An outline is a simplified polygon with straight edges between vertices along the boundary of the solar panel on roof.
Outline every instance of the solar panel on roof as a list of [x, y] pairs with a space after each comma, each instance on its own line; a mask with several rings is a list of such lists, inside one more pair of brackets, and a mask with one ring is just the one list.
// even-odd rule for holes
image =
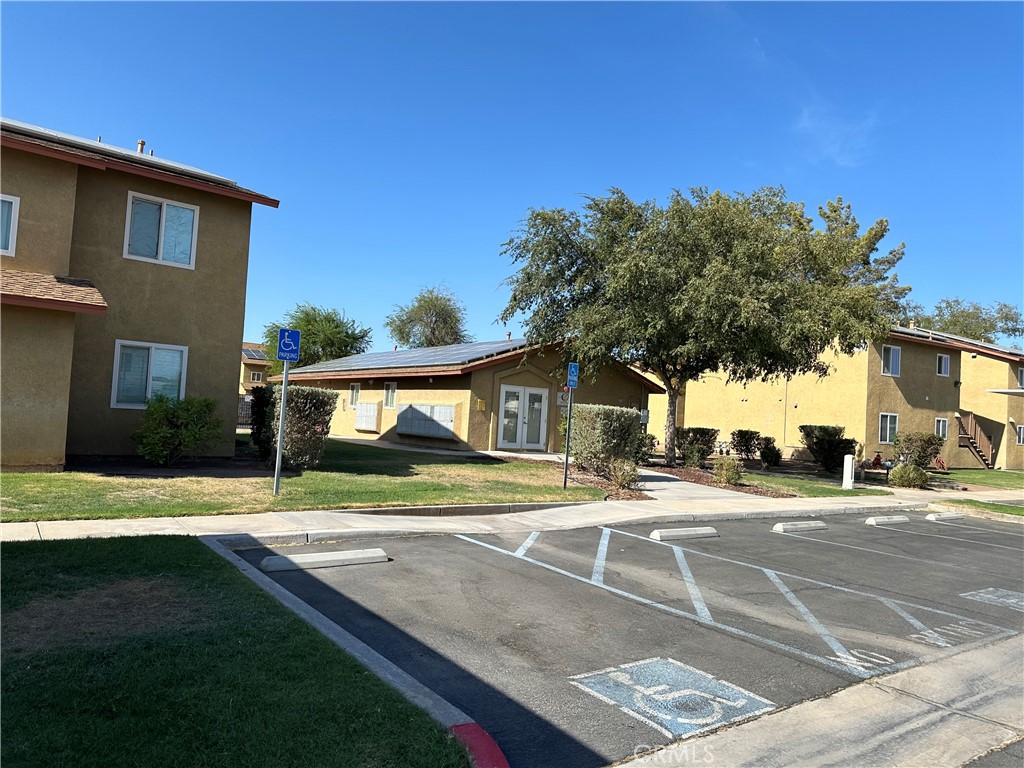
[[369, 369], [407, 368], [462, 365], [526, 346], [524, 338], [491, 342], [477, 342], [428, 348], [360, 354], [294, 369], [294, 372], [339, 372]]
[[243, 356], [251, 360], [267, 360], [269, 359], [266, 354], [262, 350], [246, 348], [242, 347], [242, 352]]

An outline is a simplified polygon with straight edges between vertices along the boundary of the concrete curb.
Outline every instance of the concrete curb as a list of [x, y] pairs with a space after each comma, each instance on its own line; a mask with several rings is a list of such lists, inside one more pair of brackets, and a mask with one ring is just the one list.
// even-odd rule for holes
[[463, 745], [474, 768], [509, 768], [507, 760], [494, 740], [476, 721], [400, 668], [272, 580], [256, 568], [222, 545], [214, 536], [198, 536], [199, 540], [234, 566], [259, 587], [340, 648], [360, 662], [379, 678], [397, 691], [413, 704], [422, 709], [436, 722], [451, 733]]
[[[469, 515], [495, 515], [522, 512], [528, 512], [601, 503], [598, 499], [593, 501], [559, 502], [539, 502], [535, 503], [525, 502], [428, 506], [417, 506], [370, 508], [351, 508], [328, 510], [311, 510], [317, 512], [375, 515], [421, 516], [430, 517], [451, 517]], [[301, 510], [293, 514], [302, 514]]]

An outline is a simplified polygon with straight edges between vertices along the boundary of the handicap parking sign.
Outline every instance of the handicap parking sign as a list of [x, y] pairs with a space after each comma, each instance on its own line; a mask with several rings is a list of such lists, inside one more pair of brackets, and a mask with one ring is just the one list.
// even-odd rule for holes
[[567, 386], [571, 389], [578, 388], [579, 364], [575, 362], [570, 362], [568, 365]]
[[298, 362], [301, 336], [300, 330], [280, 328], [279, 335], [277, 357], [278, 361]]
[[776, 706], [766, 699], [670, 658], [653, 658], [570, 678], [572, 683], [598, 698], [613, 704], [670, 737], [681, 738], [770, 711]]

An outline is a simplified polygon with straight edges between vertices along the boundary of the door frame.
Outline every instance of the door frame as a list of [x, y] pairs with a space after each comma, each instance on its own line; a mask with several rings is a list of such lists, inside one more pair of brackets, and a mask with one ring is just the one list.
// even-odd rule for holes
[[[500, 384], [499, 389], [498, 412], [498, 431], [496, 444], [498, 450], [532, 450], [547, 451], [548, 429], [549, 389], [541, 387], [533, 387], [522, 385]], [[503, 427], [506, 391], [514, 390], [518, 392], [520, 407], [519, 414], [520, 420], [517, 426], [516, 439], [514, 443], [503, 441]], [[527, 419], [529, 414], [528, 401], [530, 394], [539, 394], [541, 397], [539, 443], [526, 443]]]

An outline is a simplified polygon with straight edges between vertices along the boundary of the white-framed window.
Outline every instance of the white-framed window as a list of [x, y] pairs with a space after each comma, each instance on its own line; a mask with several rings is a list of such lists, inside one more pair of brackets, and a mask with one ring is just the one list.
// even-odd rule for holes
[[396, 405], [397, 382], [384, 382], [384, 396], [383, 407], [386, 409], [394, 409]]
[[937, 354], [937, 363], [936, 372], [938, 376], [948, 377], [950, 368], [950, 356], [947, 354]]
[[892, 444], [895, 436], [898, 430], [898, 415], [894, 413], [881, 413], [879, 423], [879, 443], [884, 444]]
[[263, 378], [263, 373], [260, 371], [252, 371], [250, 375], [250, 381], [254, 383], [262, 382]]
[[894, 377], [900, 377], [901, 347], [897, 346], [882, 345], [882, 374]]
[[195, 253], [198, 230], [199, 207], [129, 191], [126, 220], [123, 258], [155, 262], [190, 269], [195, 269]]
[[115, 343], [114, 367], [111, 398], [111, 408], [145, 409], [147, 400], [156, 395], [164, 395], [178, 400], [184, 397], [187, 367], [188, 347], [117, 339]]
[[361, 385], [358, 383], [354, 383], [349, 385], [349, 404], [353, 409], [358, 405], [360, 396]]
[[1017, 445], [1024, 445], [1024, 425], [1017, 425], [1016, 429]]
[[946, 439], [948, 435], [948, 419], [944, 418], [935, 418], [935, 434], [942, 437], [944, 439]]
[[1024, 388], [1024, 367], [1019, 367], [1017, 370], [1017, 377], [1018, 387]]
[[20, 198], [15, 196], [0, 194], [0, 255], [15, 257], [18, 221], [20, 206]]

